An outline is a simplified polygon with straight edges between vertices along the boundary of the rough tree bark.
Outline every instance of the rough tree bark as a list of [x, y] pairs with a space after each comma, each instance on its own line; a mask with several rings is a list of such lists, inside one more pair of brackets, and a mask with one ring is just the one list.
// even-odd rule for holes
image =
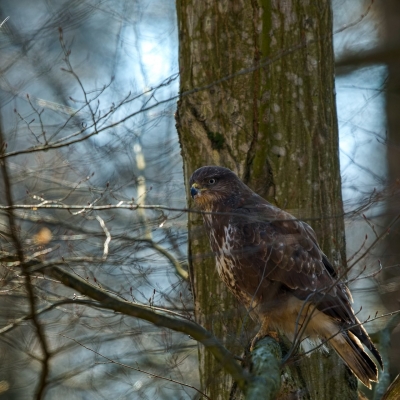
[[[334, 90], [334, 67], [332, 43], [332, 17], [329, 0], [310, 2], [299, 0], [259, 0], [245, 1], [177, 0], [177, 8], [179, 24], [181, 93], [176, 120], [182, 151], [186, 184], [193, 170], [201, 166], [212, 164], [230, 167], [254, 190], [273, 203], [308, 221], [316, 231], [322, 248], [338, 269], [345, 268], [345, 244], [338, 151], [338, 137]], [[190, 271], [197, 321], [224, 341], [228, 347], [240, 355], [244, 341], [239, 335], [243, 319], [236, 302], [218, 278], [199, 214], [190, 214], [189, 219], [189, 241]], [[285, 370], [284, 383], [280, 398], [284, 398], [287, 392], [297, 392], [298, 398], [357, 399], [357, 383], [332, 350], [329, 355], [318, 353], [305, 357]], [[202, 386], [212, 399], [227, 399], [229, 394], [231, 382], [212, 357], [200, 349], [199, 354]]]

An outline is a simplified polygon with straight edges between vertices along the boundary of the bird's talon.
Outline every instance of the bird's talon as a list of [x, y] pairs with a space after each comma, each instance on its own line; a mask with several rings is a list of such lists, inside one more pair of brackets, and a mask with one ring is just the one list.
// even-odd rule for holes
[[260, 335], [258, 334], [254, 337], [251, 343], [250, 348], [250, 353], [254, 350], [256, 343], [260, 340], [268, 336], [268, 337], [272, 337], [274, 339], [279, 342], [279, 336], [278, 332], [274, 331], [270, 331], [268, 332]]

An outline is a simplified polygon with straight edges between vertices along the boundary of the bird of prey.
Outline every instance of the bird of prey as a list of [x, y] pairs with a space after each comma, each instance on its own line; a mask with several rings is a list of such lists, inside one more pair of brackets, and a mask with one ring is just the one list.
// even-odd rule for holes
[[309, 225], [297, 219], [290, 214], [274, 206], [251, 190], [230, 169], [214, 166], [206, 166], [196, 170], [190, 178], [190, 192], [195, 204], [203, 213], [204, 223], [215, 258], [217, 271], [222, 280], [238, 299], [248, 308], [250, 315], [262, 326], [256, 338], [260, 338], [268, 334], [284, 333], [291, 341], [307, 339], [327, 341], [363, 384], [371, 388], [370, 381], [378, 381], [378, 368], [364, 349], [365, 344], [383, 369], [381, 356], [353, 311], [351, 293], [318, 245], [315, 233]]

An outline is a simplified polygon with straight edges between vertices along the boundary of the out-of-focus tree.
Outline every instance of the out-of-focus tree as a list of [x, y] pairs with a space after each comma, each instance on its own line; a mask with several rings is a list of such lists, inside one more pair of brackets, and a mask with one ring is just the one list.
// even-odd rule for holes
[[[363, 174], [363, 180], [350, 182], [356, 198], [365, 198], [358, 206], [359, 213], [353, 214], [358, 221], [356, 230], [352, 230], [354, 236], [361, 235], [365, 237], [351, 264], [358, 264], [358, 268], [376, 269], [374, 265], [381, 263], [382, 272], [377, 276], [377, 280], [361, 280], [353, 282], [356, 287], [355, 296], [360, 298], [359, 304], [366, 304], [367, 311], [363, 310], [359, 313], [367, 318], [372, 309], [394, 311], [398, 310], [399, 304], [397, 294], [399, 287], [399, 264], [400, 254], [398, 249], [400, 209], [399, 162], [399, 142], [398, 138], [399, 122], [398, 108], [399, 72], [398, 66], [400, 49], [398, 20], [400, 11], [398, 2], [394, 1], [370, 2], [366, 0], [362, 6], [372, 9], [369, 21], [364, 28], [365, 35], [358, 33], [358, 47], [344, 47], [338, 63], [338, 72], [350, 78], [360, 76], [358, 89], [368, 90], [365, 104], [360, 107], [360, 117], [366, 110], [375, 111], [368, 105], [378, 97], [379, 103], [372, 118], [366, 117], [370, 125], [353, 123], [352, 133], [355, 137], [358, 131], [363, 131], [363, 140], [358, 141], [358, 150], [367, 145], [369, 149], [363, 157], [346, 156]], [[380, 399], [391, 381], [399, 373], [400, 363], [398, 347], [399, 315], [395, 314], [368, 324], [375, 340], [379, 345], [385, 361], [385, 368], [371, 398]], [[344, 5], [336, 1], [336, 6]], [[375, 34], [369, 33], [375, 30]]]
[[[393, 0], [378, 3], [383, 12], [384, 22], [384, 37], [380, 52], [384, 54], [383, 60], [387, 66], [386, 107], [387, 129], [387, 179], [385, 204], [386, 208], [384, 226], [389, 226], [386, 239], [381, 246], [385, 268], [382, 282], [383, 286], [390, 289], [383, 291], [382, 297], [389, 310], [399, 310], [400, 300], [394, 293], [399, 293], [400, 285], [400, 249], [399, 245], [400, 237], [400, 112], [400, 27], [398, 22], [400, 17], [400, 3]], [[400, 318], [397, 316], [392, 319], [385, 330], [381, 333], [380, 337], [382, 348], [386, 349], [390, 367], [386, 373], [384, 385], [381, 390], [377, 391], [376, 399], [383, 395], [384, 389], [391, 381], [390, 375], [394, 376], [399, 374], [400, 362]]]

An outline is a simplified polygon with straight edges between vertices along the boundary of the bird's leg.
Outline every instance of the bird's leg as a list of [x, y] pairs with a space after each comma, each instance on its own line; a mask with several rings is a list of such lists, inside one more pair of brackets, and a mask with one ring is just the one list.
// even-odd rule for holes
[[269, 329], [269, 323], [270, 321], [268, 317], [264, 317], [260, 329], [256, 335], [251, 342], [250, 348], [250, 352], [252, 352], [257, 342], [258, 341], [266, 336], [269, 336], [273, 338], [277, 341], [279, 341], [279, 336], [277, 332]]

